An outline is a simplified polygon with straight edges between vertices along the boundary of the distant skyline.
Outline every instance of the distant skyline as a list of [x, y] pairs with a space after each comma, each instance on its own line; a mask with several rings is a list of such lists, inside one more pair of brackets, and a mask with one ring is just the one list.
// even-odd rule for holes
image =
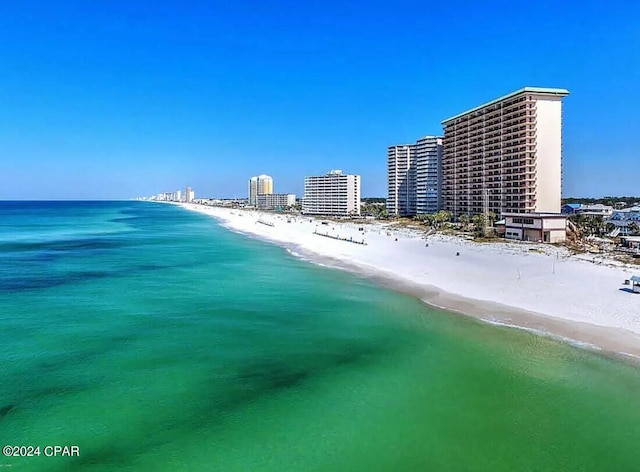
[[638, 113], [640, 106], [640, 36], [637, 29], [640, 6], [632, 2], [586, 2], [562, 5], [548, 0], [531, 4], [509, 1], [428, 3], [402, 0], [346, 3], [329, 0], [311, 5], [306, 2], [120, 2], [116, 4], [74, 1], [25, 1], [0, 4], [0, 96], [0, 199], [94, 199], [127, 198], [192, 187], [198, 196], [245, 197], [249, 177], [265, 173], [274, 178], [274, 192], [303, 194], [304, 177], [337, 169], [362, 175], [362, 196], [386, 196], [386, 150], [389, 145], [411, 143], [426, 135], [442, 135], [441, 120], [525, 86], [568, 88], [571, 94], [564, 100], [563, 197], [640, 195], [638, 172], [640, 141]]

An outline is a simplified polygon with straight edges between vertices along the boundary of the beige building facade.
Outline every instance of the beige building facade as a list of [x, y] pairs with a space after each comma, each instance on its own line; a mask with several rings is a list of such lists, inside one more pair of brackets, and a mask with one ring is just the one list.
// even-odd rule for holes
[[248, 184], [248, 203], [251, 205], [257, 205], [257, 196], [263, 194], [273, 194], [273, 178], [267, 175], [263, 174], [262, 175], [256, 176], [250, 178]]
[[562, 174], [562, 99], [570, 93], [564, 89], [526, 87], [443, 121], [444, 131], [442, 198], [442, 206], [456, 218], [462, 215], [470, 216], [490, 211], [499, 216], [509, 212], [532, 212], [559, 213], [561, 206]]

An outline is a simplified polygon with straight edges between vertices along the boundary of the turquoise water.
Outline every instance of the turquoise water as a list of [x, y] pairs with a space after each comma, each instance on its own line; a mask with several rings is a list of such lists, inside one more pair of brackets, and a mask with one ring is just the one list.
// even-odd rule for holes
[[0, 443], [15, 445], [78, 445], [80, 457], [0, 458], [0, 468], [13, 471], [194, 471], [205, 470], [244, 471], [399, 471], [640, 471], [640, 371], [634, 367], [528, 333], [488, 325], [427, 307], [411, 297], [385, 290], [344, 272], [315, 266], [289, 256], [284, 249], [224, 230], [212, 219], [171, 206], [138, 202], [0, 202]]

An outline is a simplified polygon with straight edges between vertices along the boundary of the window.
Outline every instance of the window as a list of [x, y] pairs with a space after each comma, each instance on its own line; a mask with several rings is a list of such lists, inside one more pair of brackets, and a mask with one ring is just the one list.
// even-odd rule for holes
[[517, 217], [519, 218], [512, 218], [513, 224], [520, 224], [529, 225], [533, 225], [534, 221], [534, 219], [532, 218], [521, 218]]

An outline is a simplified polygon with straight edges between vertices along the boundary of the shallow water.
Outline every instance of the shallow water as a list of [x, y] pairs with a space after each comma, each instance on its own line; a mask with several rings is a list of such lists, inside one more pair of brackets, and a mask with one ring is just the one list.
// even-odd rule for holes
[[224, 230], [213, 219], [172, 206], [139, 202], [0, 202], [0, 438], [5, 445], [79, 445], [80, 457], [1, 458], [0, 465], [14, 471], [207, 470], [319, 470], [628, 471], [639, 470], [640, 374], [637, 368], [533, 334], [486, 324], [428, 307], [413, 298], [383, 289], [342, 271], [316, 266], [293, 257], [284, 249]]

